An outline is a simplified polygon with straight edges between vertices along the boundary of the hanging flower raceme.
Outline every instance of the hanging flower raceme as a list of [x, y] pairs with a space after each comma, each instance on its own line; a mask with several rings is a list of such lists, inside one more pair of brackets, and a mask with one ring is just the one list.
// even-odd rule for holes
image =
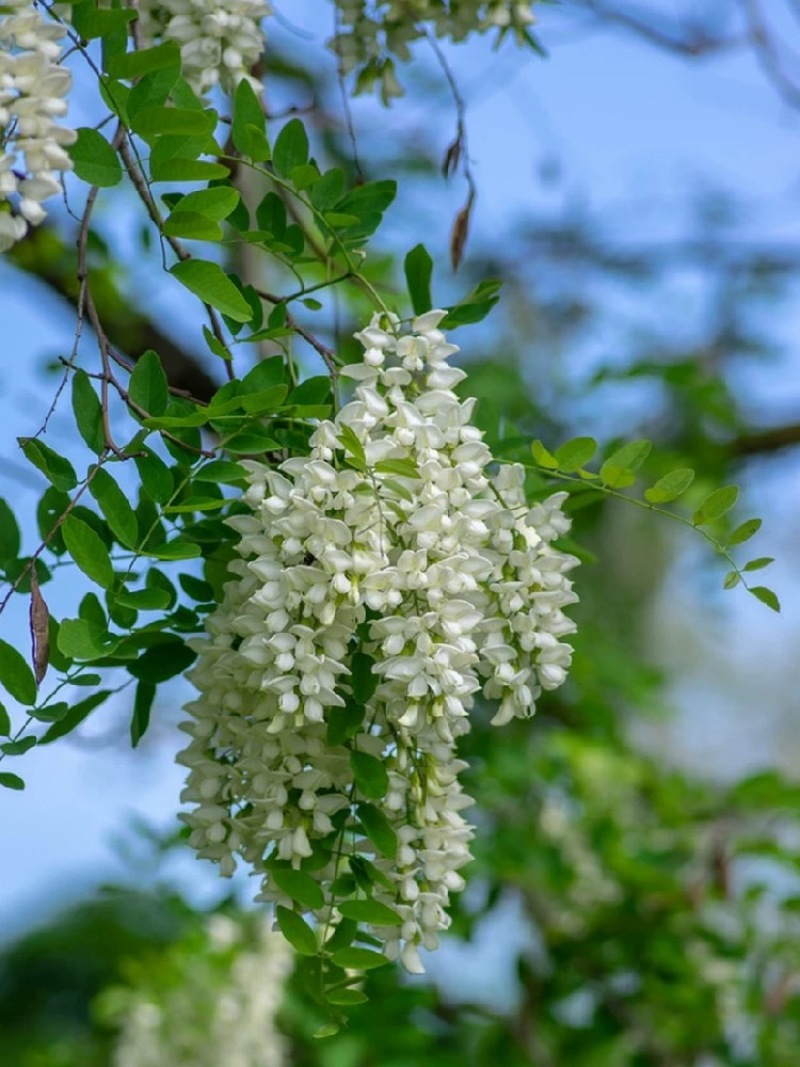
[[114, 1067], [281, 1067], [289, 1061], [285, 1038], [276, 1030], [275, 1019], [293, 961], [286, 942], [266, 926], [218, 914], [211, 916], [204, 928], [166, 950], [161, 957], [152, 955], [143, 966], [128, 965], [129, 986], [109, 989], [99, 1005], [120, 1028], [112, 1058]]
[[[72, 163], [64, 147], [76, 141], [76, 132], [56, 122], [66, 114], [71, 75], [59, 62], [64, 34], [62, 26], [48, 20], [27, 0], [9, 0], [3, 6], [6, 13], [0, 14], [0, 251], [5, 251], [25, 235], [29, 224], [36, 225], [47, 215], [42, 202], [63, 191], [59, 172], [72, 168]], [[11, 214], [10, 205], [16, 203], [19, 214]]]
[[353, 400], [313, 432], [310, 455], [286, 460], [277, 470], [249, 461], [250, 486], [244, 497], [252, 512], [229, 519], [242, 538], [223, 602], [208, 620], [208, 636], [194, 643], [200, 657], [190, 676], [201, 696], [188, 705], [190, 744], [178, 759], [190, 769], [184, 796], [192, 846], [231, 875], [238, 856], [263, 873], [259, 899], [313, 911], [321, 944], [346, 920], [364, 920], [390, 959], [399, 957], [409, 971], [422, 970], [418, 948], [434, 949], [448, 922], [449, 893], [461, 890], [473, 832], [461, 812], [473, 802], [461, 790], [456, 740], [469, 729], [469, 713], [481, 695], [494, 704], [496, 725], [532, 715], [539, 692], [564, 682], [572, 653], [564, 638], [575, 629], [562, 610], [577, 599], [567, 575], [577, 561], [551, 543], [569, 528], [559, 493], [530, 508], [525, 499], [521, 466], [497, 466], [479, 430], [470, 423], [474, 400], [460, 401], [452, 390], [466, 375], [446, 362], [456, 349], [437, 327], [445, 313], [434, 310], [415, 319], [408, 333], [393, 316], [378, 316], [358, 337], [364, 348], [363, 361], [343, 371], [357, 382]]
[[140, 35], [143, 47], [151, 46], [157, 41], [174, 41], [180, 46], [183, 76], [201, 96], [218, 85], [231, 94], [238, 83], [246, 78], [264, 51], [264, 35], [260, 21], [272, 12], [265, 0], [141, 0], [139, 7]]

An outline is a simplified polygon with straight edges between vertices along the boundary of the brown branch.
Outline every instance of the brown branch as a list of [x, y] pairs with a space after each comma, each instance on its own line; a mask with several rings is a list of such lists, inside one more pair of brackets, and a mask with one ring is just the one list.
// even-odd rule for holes
[[[109, 356], [127, 371], [146, 350], [154, 350], [158, 353], [173, 394], [208, 402], [219, 386], [202, 366], [197, 356], [182, 347], [107, 284], [94, 293], [95, 302], [112, 348]], [[74, 309], [81, 304], [80, 283], [76, 286], [72, 265], [66, 256], [66, 247], [55, 229], [47, 224], [34, 228], [6, 254], [6, 259], [40, 283]]]
[[800, 84], [793, 80], [783, 67], [778, 47], [770, 33], [757, 0], [740, 0], [749, 28], [749, 39], [760, 67], [788, 105], [800, 108]]
[[580, 0], [581, 6], [595, 16], [598, 22], [614, 23], [630, 31], [663, 49], [690, 57], [700, 57], [740, 48], [748, 44], [747, 36], [731, 35], [720, 36], [708, 34], [701, 26], [685, 26], [683, 36], [677, 36], [663, 29], [645, 15], [611, 6], [594, 0]]
[[745, 457], [769, 454], [800, 445], [800, 423], [790, 423], [782, 426], [741, 434], [729, 444], [728, 450], [733, 457]]

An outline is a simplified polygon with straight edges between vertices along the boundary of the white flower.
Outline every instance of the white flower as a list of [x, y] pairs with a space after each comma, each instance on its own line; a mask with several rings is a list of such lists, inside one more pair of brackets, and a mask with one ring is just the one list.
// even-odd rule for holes
[[250, 76], [250, 72], [264, 51], [264, 35], [260, 22], [272, 12], [265, 0], [147, 0], [141, 0], [139, 7], [139, 25], [143, 47], [150, 46], [159, 40], [173, 40], [180, 46], [183, 76], [201, 96], [218, 85], [231, 94], [240, 81]]
[[[293, 905], [270, 873], [274, 867], [304, 868], [320, 885], [323, 903], [313, 911], [323, 930], [335, 930], [342, 898], [330, 886], [358, 873], [364, 860], [374, 865], [373, 897], [396, 913], [397, 925], [371, 927], [388, 954], [414, 972], [422, 968], [418, 948], [434, 949], [447, 925], [450, 894], [461, 890], [473, 832], [461, 812], [473, 802], [460, 789], [456, 740], [470, 728], [469, 714], [479, 695], [497, 704], [495, 724], [532, 715], [539, 692], [563, 683], [572, 652], [563, 639], [575, 628], [562, 609], [576, 600], [567, 574], [577, 561], [551, 544], [569, 528], [559, 493], [531, 508], [526, 500], [522, 467], [501, 467], [492, 475], [493, 456], [470, 421], [474, 402], [461, 402], [442, 380], [454, 348], [439, 328], [444, 311], [419, 316], [405, 333], [394, 316], [378, 316], [357, 336], [366, 350], [362, 364], [346, 368], [356, 385], [353, 400], [312, 434], [309, 455], [290, 458], [277, 471], [249, 461], [250, 486], [244, 497], [252, 512], [228, 520], [242, 537], [223, 602], [208, 621], [208, 637], [193, 642], [200, 656], [189, 676], [201, 693], [188, 707], [190, 744], [178, 758], [190, 769], [183, 799], [194, 806], [185, 815], [193, 847], [231, 873], [237, 855], [264, 871], [259, 900]], [[386, 790], [375, 777], [374, 760], [384, 764]]]
[[27, 233], [27, 223], [37, 225], [47, 216], [42, 202], [62, 192], [61, 180], [56, 172], [70, 169], [73, 164], [63, 147], [76, 141], [75, 131], [58, 125], [55, 120], [64, 116], [67, 110], [66, 97], [72, 84], [70, 72], [59, 66], [64, 29], [48, 20], [26, 0], [10, 0], [8, 13], [0, 15], [0, 168], [0, 200], [10, 201], [17, 198], [19, 215], [12, 216], [5, 210], [0, 211], [0, 251], [6, 250]]
[[275, 1026], [275, 1016], [293, 960], [285, 942], [264, 924], [216, 914], [209, 918], [205, 930], [166, 950], [163, 962], [154, 957], [134, 974], [134, 987], [113, 989], [120, 1030], [112, 1060], [115, 1067], [281, 1067], [287, 1060], [286, 1042]]

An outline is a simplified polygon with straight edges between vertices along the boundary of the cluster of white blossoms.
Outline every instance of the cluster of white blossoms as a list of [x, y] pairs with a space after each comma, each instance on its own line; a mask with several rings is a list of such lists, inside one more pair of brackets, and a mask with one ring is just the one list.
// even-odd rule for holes
[[[0, 251], [5, 251], [25, 235], [29, 224], [36, 225], [47, 215], [42, 202], [63, 191], [59, 172], [72, 168], [72, 163], [64, 147], [76, 141], [76, 132], [57, 123], [67, 112], [66, 97], [71, 85], [71, 73], [59, 64], [64, 34], [63, 27], [46, 19], [29, 0], [5, 0], [0, 15]], [[19, 214], [11, 214], [10, 201], [15, 201]]]
[[481, 694], [495, 707], [494, 724], [531, 716], [539, 693], [564, 682], [572, 654], [564, 639], [575, 627], [562, 610], [577, 599], [567, 574], [578, 562], [552, 545], [569, 527], [561, 492], [531, 507], [526, 503], [521, 465], [497, 465], [471, 418], [474, 400], [460, 401], [452, 390], [466, 375], [446, 362], [456, 349], [437, 328], [446, 312], [432, 311], [416, 318], [405, 334], [395, 316], [377, 316], [357, 337], [364, 347], [363, 361], [342, 371], [357, 382], [354, 399], [312, 433], [310, 455], [288, 459], [275, 469], [249, 461], [248, 513], [227, 520], [242, 536], [222, 604], [208, 619], [206, 636], [192, 642], [200, 657], [188, 676], [200, 692], [182, 726], [193, 740], [177, 759], [190, 769], [183, 796], [191, 845], [230, 876], [238, 855], [263, 874], [259, 899], [293, 906], [281, 869], [299, 869], [315, 882], [317, 932], [321, 942], [344, 917], [358, 918], [361, 892], [382, 906], [369, 932], [411, 972], [422, 970], [418, 948], [434, 949], [448, 921], [449, 894], [461, 890], [473, 832], [461, 813], [473, 801], [461, 791], [456, 740], [469, 729], [469, 711]]
[[265, 0], [139, 0], [139, 31], [142, 47], [149, 47], [157, 41], [174, 41], [180, 46], [183, 75], [196, 92], [202, 95], [219, 85], [225, 92], [232, 93], [240, 81], [250, 76], [250, 72], [263, 53], [265, 41], [261, 21], [272, 12]]
[[163, 959], [150, 958], [140, 971], [132, 973], [132, 987], [111, 989], [105, 998], [108, 1014], [116, 1020], [120, 1029], [113, 1057], [115, 1067], [278, 1067], [287, 1062], [286, 1042], [275, 1026], [275, 1015], [283, 996], [285, 981], [292, 967], [292, 956], [285, 941], [262, 922], [252, 932], [245, 923], [223, 915], [213, 915], [202, 934], [168, 949]]
[[360, 67], [359, 89], [368, 87], [369, 82], [379, 81], [385, 98], [401, 95], [403, 91], [396, 80], [391, 56], [405, 62], [410, 59], [410, 45], [430, 31], [437, 37], [461, 41], [473, 33], [485, 33], [493, 29], [522, 31], [536, 20], [532, 9], [536, 0], [378, 0], [335, 0], [340, 22], [339, 31], [328, 44], [339, 58], [344, 74]]

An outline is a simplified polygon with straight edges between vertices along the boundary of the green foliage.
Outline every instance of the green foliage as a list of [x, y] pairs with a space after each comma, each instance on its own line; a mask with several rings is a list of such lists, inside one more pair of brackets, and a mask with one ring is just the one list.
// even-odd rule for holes
[[[36, 503], [36, 555], [24, 556], [20, 524], [8, 503], [0, 500], [0, 568], [9, 591], [35, 605], [69, 574], [80, 590], [68, 616], [31, 629], [35, 643], [50, 634], [44, 685], [20, 648], [0, 639], [0, 683], [18, 707], [0, 707], [0, 760], [13, 760], [70, 735], [113, 696], [126, 703], [132, 747], [138, 747], [162, 707], [161, 692], [197, 658], [189, 642], [222, 595], [236, 535], [227, 520], [241, 514], [249, 458], [271, 464], [306, 455], [311, 432], [340, 407], [339, 369], [352, 355], [336, 329], [313, 325], [331, 310], [362, 327], [370, 312], [421, 315], [432, 308], [433, 257], [417, 242], [401, 264], [409, 297], [398, 295], [399, 264], [372, 241], [397, 195], [397, 182], [375, 166], [365, 179], [314, 121], [293, 117], [277, 128], [249, 81], [240, 81], [228, 108], [211, 109], [184, 81], [176, 42], [126, 51], [133, 11], [83, 1], [71, 9], [76, 51], [86, 57], [85, 41], [101, 39], [103, 123], [80, 131], [69, 151], [78, 181], [103, 191], [131, 178], [125, 194], [140, 198], [143, 256], [192, 295], [217, 376], [203, 396], [179, 384], [164, 335], [120, 353], [93, 321], [99, 349], [78, 344], [87, 297], [107, 287], [119, 317], [129, 297], [114, 259], [103, 273], [103, 240], [86, 206], [80, 271], [74, 262], [69, 279], [81, 310], [72, 358], [62, 360], [75, 431], [68, 448], [40, 433], [18, 439], [22, 456], [47, 484]], [[276, 923], [299, 957], [284, 1020], [298, 1064], [554, 1063], [586, 1067], [734, 1062], [723, 1018], [726, 1002], [757, 1028], [759, 1062], [791, 1067], [782, 1049], [798, 1047], [796, 990], [782, 989], [786, 1014], [760, 1011], [782, 976], [797, 973], [796, 896], [778, 901], [776, 932], [761, 923], [756, 910], [770, 879], [732, 889], [733, 875], [766, 857], [797, 877], [798, 858], [768, 826], [770, 818], [790, 819], [798, 798], [779, 777], [758, 776], [729, 790], [702, 787], [631, 750], [618, 731], [619, 708], [642, 707], [654, 699], [654, 676], [615, 635], [588, 619], [578, 639], [572, 692], [543, 700], [542, 727], [501, 742], [475, 707], [476, 729], [463, 748], [473, 760], [480, 831], [474, 883], [489, 895], [486, 909], [456, 906], [455, 932], [467, 939], [502, 894], [512, 894], [542, 945], [538, 956], [515, 945], [518, 1012], [470, 1005], [456, 1025], [454, 1009], [433, 986], [403, 986], [368, 928], [400, 925], [399, 915], [378, 898], [391, 885], [381, 865], [399, 856], [398, 834], [376, 804], [390, 790], [386, 764], [358, 746], [371, 727], [365, 711], [379, 681], [373, 658], [355, 651], [343, 705], [326, 716], [326, 744], [351, 766], [355, 785], [329, 839], [296, 869], [272, 854], [266, 860], [279, 892]], [[678, 449], [642, 438], [600, 446], [592, 436], [573, 436], [551, 452], [532, 432], [556, 441], [567, 435], [532, 404], [534, 426], [517, 426], [513, 404], [526, 405], [527, 386], [510, 362], [491, 365], [479, 391], [486, 435], [501, 456], [526, 464], [532, 504], [548, 496], [554, 484], [567, 488], [577, 541], [564, 546], [588, 560], [595, 514], [618, 500], [694, 531], [728, 564], [724, 587], [743, 586], [768, 608], [781, 610], [776, 593], [747, 579], [774, 562], [761, 554], [739, 565], [731, 552], [759, 533], [761, 519], [731, 520], [740, 499], [727, 470], [704, 470], [703, 439]], [[39, 998], [77, 987], [82, 1000], [58, 1067], [107, 1064], [111, 1040], [89, 1021], [88, 1003], [115, 980], [121, 958], [153, 945], [127, 916], [113, 915], [110, 945], [95, 945], [91, 924], [76, 921], [84, 940], [65, 938], [78, 977], [55, 974], [46, 944], [24, 943], [6, 962], [46, 962], [30, 1001], [12, 988], [0, 1058], [29, 1067], [50, 1066], [49, 1023], [31, 1061], [21, 1059], [24, 1027], [35, 1033], [45, 1011]], [[630, 375], [656, 374], [702, 418], [729, 419], [722, 390], [699, 378], [692, 361], [667, 368], [639, 365]], [[387, 478], [406, 500], [422, 471], [408, 458], [385, 458], [369, 466], [363, 443], [344, 426], [336, 463]], [[443, 330], [481, 323], [499, 303], [502, 280], [479, 280], [445, 312]], [[325, 902], [310, 872], [334, 860], [340, 923], [304, 919]], [[378, 84], [391, 96], [392, 60], [365, 62], [359, 85]], [[264, 260], [270, 292], [241, 265], [250, 254]], [[586, 997], [590, 1022], [570, 1023], [570, 998]], [[189, 942], [178, 951], [179, 969], [208, 950]], [[3, 765], [0, 787], [19, 792], [25, 781]], [[167, 973], [176, 961], [166, 952], [157, 962]], [[118, 135], [106, 137], [106, 121], [120, 122]]]

